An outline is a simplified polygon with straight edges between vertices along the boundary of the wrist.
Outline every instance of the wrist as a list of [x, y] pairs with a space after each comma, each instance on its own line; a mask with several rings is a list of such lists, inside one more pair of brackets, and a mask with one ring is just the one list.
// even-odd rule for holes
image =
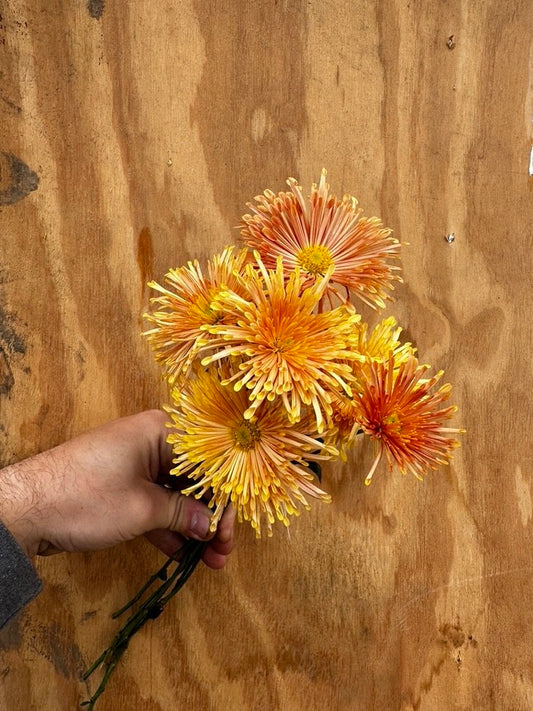
[[6, 467], [0, 471], [0, 520], [16, 541], [25, 554], [31, 557], [37, 554], [41, 541], [39, 526], [39, 497], [37, 491], [37, 470], [31, 459]]

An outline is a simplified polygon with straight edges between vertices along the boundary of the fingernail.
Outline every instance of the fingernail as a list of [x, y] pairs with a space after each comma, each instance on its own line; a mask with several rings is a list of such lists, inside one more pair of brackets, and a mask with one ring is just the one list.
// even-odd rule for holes
[[196, 512], [192, 515], [189, 533], [193, 536], [201, 539], [205, 539], [209, 533], [210, 519], [208, 515], [201, 513]]

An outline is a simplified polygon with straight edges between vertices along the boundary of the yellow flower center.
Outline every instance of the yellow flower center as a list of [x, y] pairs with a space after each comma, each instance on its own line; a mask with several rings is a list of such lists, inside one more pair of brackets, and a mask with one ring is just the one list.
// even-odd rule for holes
[[299, 250], [297, 257], [298, 263], [302, 269], [311, 274], [315, 275], [319, 274], [323, 275], [333, 263], [333, 259], [329, 248], [323, 245], [310, 245]]
[[224, 314], [219, 310], [215, 309], [208, 305], [204, 310], [204, 314], [207, 322], [211, 325], [214, 325], [220, 322], [223, 318]]
[[383, 424], [388, 425], [395, 425], [400, 426], [400, 420], [396, 412], [392, 412], [390, 415], [386, 416], [383, 420]]
[[197, 298], [195, 304], [196, 312], [202, 321], [202, 322], [213, 326], [223, 320], [224, 315], [222, 311], [213, 305], [214, 296], [218, 293], [215, 289], [210, 293], [211, 301], [208, 301], [203, 294]]
[[271, 346], [272, 350], [276, 353], [281, 353], [285, 352], [290, 349], [293, 345], [293, 340], [289, 338], [280, 338], [276, 336], [272, 339]]
[[236, 445], [243, 449], [248, 450], [254, 448], [256, 443], [261, 439], [261, 433], [259, 427], [254, 423], [249, 421], [243, 420], [238, 427], [234, 430], [233, 435]]

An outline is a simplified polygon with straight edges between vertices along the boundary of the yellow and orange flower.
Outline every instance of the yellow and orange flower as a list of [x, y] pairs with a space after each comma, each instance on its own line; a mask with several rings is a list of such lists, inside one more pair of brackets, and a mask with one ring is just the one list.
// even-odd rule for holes
[[342, 390], [349, 393], [350, 365], [339, 360], [353, 358], [353, 352], [350, 348], [355, 332], [355, 325], [360, 318], [348, 304], [323, 313], [316, 313], [315, 309], [327, 287], [331, 269], [322, 277], [305, 288], [305, 278], [297, 267], [286, 277], [282, 259], [278, 259], [275, 270], [267, 270], [256, 253], [257, 265], [247, 264], [244, 274], [238, 278], [242, 296], [233, 291], [222, 291], [215, 300], [217, 309], [227, 314], [227, 321], [205, 328], [215, 337], [201, 349], [218, 349], [202, 360], [202, 366], [226, 357], [239, 356], [243, 359], [238, 369], [225, 384], [232, 383], [236, 391], [246, 386], [250, 403], [244, 414], [246, 419], [252, 418], [263, 401], [281, 398], [291, 421], [296, 422], [302, 417], [307, 405], [314, 410], [318, 431], [322, 432], [332, 411], [329, 391]]
[[448, 398], [451, 390], [451, 384], [442, 385], [435, 393], [429, 393], [442, 376], [442, 370], [430, 379], [424, 376], [429, 366], [420, 364], [414, 355], [397, 365], [391, 352], [387, 362], [374, 361], [365, 365], [365, 377], [361, 380], [362, 390], [353, 400], [359, 410], [357, 418], [360, 429], [380, 444], [380, 449], [364, 483], [369, 484], [384, 451], [390, 467], [396, 464], [402, 473], [409, 471], [420, 479], [427, 469], [436, 469], [439, 465], [448, 463], [452, 452], [459, 444], [452, 435], [465, 431], [458, 429], [445, 427], [444, 422], [450, 418], [456, 410], [455, 406], [441, 407]]
[[387, 260], [399, 258], [400, 244], [377, 217], [365, 217], [353, 196], [345, 195], [342, 200], [331, 194], [326, 179], [326, 171], [323, 169], [318, 186], [314, 183], [309, 201], [304, 198], [302, 189], [294, 178], [289, 178], [287, 182], [292, 191], [275, 194], [269, 190], [255, 198], [257, 205], [247, 203], [253, 214], [243, 215], [240, 226], [245, 245], [259, 251], [266, 266], [274, 269], [276, 257], [282, 256], [287, 267], [298, 267], [311, 279], [324, 274], [333, 266], [333, 276], [326, 293], [330, 296], [338, 293], [332, 283], [341, 285], [373, 307], [383, 307], [395, 280], [401, 280], [396, 272], [400, 269]]
[[221, 290], [232, 289], [239, 293], [239, 284], [235, 275], [241, 272], [248, 257], [247, 249], [241, 249], [235, 253], [233, 247], [228, 247], [208, 262], [206, 278], [203, 273], [197, 260], [189, 262], [186, 266], [170, 270], [165, 277], [166, 288], [152, 280], [148, 285], [162, 295], [150, 300], [158, 309], [145, 316], [155, 327], [145, 332], [153, 348], [156, 361], [163, 364], [167, 376], [172, 383], [177, 377], [187, 373], [201, 343], [205, 342], [206, 334], [202, 327], [225, 321], [225, 313], [213, 306], [213, 300]]
[[362, 391], [361, 381], [365, 378], [365, 364], [373, 362], [388, 362], [392, 353], [395, 369], [410, 357], [415, 354], [415, 350], [410, 343], [401, 343], [399, 337], [402, 330], [397, 324], [393, 317], [388, 317], [377, 324], [369, 333], [368, 324], [361, 321], [355, 325], [354, 358], [350, 361], [353, 377], [351, 384], [353, 393], [351, 396], [338, 392], [332, 394], [331, 402], [332, 412], [331, 420], [332, 426], [326, 437], [326, 441], [338, 448], [343, 461], [347, 461], [347, 451], [354, 442], [356, 434], [361, 430], [358, 420], [360, 412], [359, 402], [356, 393]]
[[265, 523], [268, 535], [272, 534], [272, 525], [277, 519], [289, 526], [289, 516], [298, 515], [300, 506], [309, 509], [306, 494], [328, 502], [330, 496], [315, 485], [313, 475], [305, 462], [331, 459], [337, 452], [316, 439], [316, 425], [313, 418], [306, 417], [296, 424], [290, 424], [284, 407], [280, 400], [257, 410], [253, 418], [244, 418], [249, 405], [246, 390], [236, 391], [232, 388], [223, 386], [220, 382], [231, 379], [230, 363], [226, 361], [203, 369], [194, 365], [190, 379], [171, 391], [175, 406], [167, 408], [172, 418], [168, 440], [173, 447], [175, 467], [170, 472], [176, 475], [186, 475], [196, 482], [182, 492], [199, 498], [209, 491], [212, 497], [209, 504], [214, 510], [211, 522], [211, 530], [215, 530], [225, 507], [231, 502], [236, 509], [239, 520], [249, 521], [259, 537]]

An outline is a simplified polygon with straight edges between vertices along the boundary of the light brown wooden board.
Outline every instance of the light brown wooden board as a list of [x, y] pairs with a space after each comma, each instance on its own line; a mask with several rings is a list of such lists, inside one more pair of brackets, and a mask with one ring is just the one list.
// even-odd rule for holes
[[[404, 281], [387, 313], [397, 316], [423, 360], [445, 369], [460, 410], [455, 422], [469, 430], [452, 464], [421, 482], [381, 469], [368, 489], [362, 483], [373, 456], [371, 446], [357, 450], [347, 465], [324, 472], [334, 503], [317, 506], [271, 540], [256, 542], [249, 530], [239, 528], [237, 549], [224, 573], [200, 569], [170, 609], [136, 638], [99, 704], [100, 711], [121, 709], [215, 711], [238, 710], [528, 710], [533, 708], [532, 458], [531, 191], [533, 6], [529, 0], [418, 2], [187, 1], [9, 0], [0, 4], [0, 438], [2, 463], [15, 461], [116, 416], [159, 405], [165, 395], [146, 343], [139, 336], [148, 299], [146, 281], [191, 258], [202, 258], [238, 238], [234, 229], [247, 201], [267, 187], [280, 191], [291, 174], [307, 188], [326, 166], [333, 191], [355, 193], [367, 214], [378, 214], [408, 246], [403, 253]], [[73, 710], [88, 694], [78, 675], [109, 641], [117, 626], [108, 617], [162, 561], [142, 540], [108, 552], [62, 556], [37, 561], [45, 591], [1, 637], [0, 708], [7, 710]]]

